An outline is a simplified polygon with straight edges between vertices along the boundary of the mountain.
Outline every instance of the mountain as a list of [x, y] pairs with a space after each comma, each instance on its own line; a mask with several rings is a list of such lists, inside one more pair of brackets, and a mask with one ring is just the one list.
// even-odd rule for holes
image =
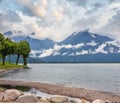
[[8, 36], [13, 34], [12, 31], [8, 31], [3, 34], [6, 36]]
[[21, 30], [15, 31], [17, 30], [13, 31], [10, 31], [9, 29], [9, 31], [2, 33], [5, 35], [3, 36], [8, 36], [9, 37], [13, 35], [14, 34], [20, 34], [18, 35], [22, 34], [22, 31]]
[[81, 31], [77, 33], [78, 32], [75, 32], [67, 38], [61, 42], [60, 43], [60, 44], [64, 44], [64, 45], [68, 44], [75, 45], [79, 43], [88, 43], [92, 41], [93, 41], [97, 43], [103, 43], [108, 41], [112, 41], [113, 39], [110, 38], [105, 36], [101, 36], [97, 34], [90, 33], [88, 30], [83, 30], [85, 31]]
[[[56, 62], [54, 63], [61, 62], [63, 63], [68, 62], [89, 62], [120, 62], [120, 42], [116, 40], [110, 38], [106, 36], [104, 36], [94, 33], [89, 32], [88, 30], [83, 30], [85, 31], [75, 32], [68, 37], [64, 40], [60, 42], [57, 43], [49, 39], [39, 40], [40, 39], [35, 39], [30, 36], [17, 36], [11, 39], [15, 40], [13, 41], [25, 40], [29, 42], [32, 50], [31, 49], [30, 58], [34, 58], [33, 59], [29, 59], [29, 62]], [[31, 35], [35, 35], [34, 31]]]
[[[47, 39], [39, 40], [41, 39], [36, 39], [32, 37], [33, 36], [35, 35], [35, 32], [32, 32], [30, 35], [30, 36], [27, 36], [22, 34], [22, 33], [22, 31], [7, 31], [9, 32], [5, 32], [4, 35], [5, 36], [10, 38], [14, 41], [18, 42], [22, 40], [25, 40], [29, 42], [30, 44], [31, 49], [34, 50], [40, 50], [52, 48], [56, 42], [52, 41], [54, 40]], [[16, 35], [14, 34], [18, 35], [18, 36], [14, 36], [12, 35]], [[19, 36], [20, 35], [21, 34], [24, 36]]]
[[35, 58], [40, 58], [42, 61], [47, 62], [63, 62], [61, 63], [70, 62], [89, 62], [120, 62], [120, 42], [116, 40], [109, 38], [110, 37], [100, 35], [95, 33], [95, 34], [88, 31], [79, 31], [81, 32], [76, 32], [74, 33], [64, 40], [63, 41], [56, 44], [55, 44], [53, 48], [50, 48], [45, 50], [37, 51], [33, 51], [31, 52], [31, 56]]
[[29, 42], [30, 44], [31, 49], [34, 50], [40, 50], [52, 48], [54, 46], [55, 42], [49, 39], [40, 40], [38, 39], [33, 38], [29, 36], [19, 36], [11, 38], [14, 39], [12, 40], [19, 42], [17, 41], [25, 40]]

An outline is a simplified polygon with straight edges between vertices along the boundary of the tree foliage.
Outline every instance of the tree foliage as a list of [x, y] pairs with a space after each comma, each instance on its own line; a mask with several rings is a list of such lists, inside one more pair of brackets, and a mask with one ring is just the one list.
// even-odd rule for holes
[[2, 58], [3, 65], [5, 65], [5, 60], [6, 56], [9, 56], [9, 64], [10, 62], [10, 56], [13, 55], [17, 55], [16, 63], [17, 65], [19, 60], [20, 54], [23, 58], [23, 64], [26, 65], [27, 65], [27, 59], [29, 55], [30, 51], [30, 46], [28, 42], [27, 41], [13, 42], [11, 39], [7, 38], [5, 38], [0, 32], [0, 55]]
[[27, 57], [29, 56], [30, 50], [30, 46], [28, 42], [26, 41], [19, 41], [21, 42], [17, 43], [16, 53], [18, 56], [17, 57], [16, 64], [18, 64], [18, 61], [21, 54], [23, 58], [23, 60], [24, 65], [27, 65]]

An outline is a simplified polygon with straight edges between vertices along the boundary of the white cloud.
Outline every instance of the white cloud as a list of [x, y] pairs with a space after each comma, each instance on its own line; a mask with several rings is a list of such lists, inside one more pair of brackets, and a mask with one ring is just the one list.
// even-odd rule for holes
[[[77, 31], [83, 30], [89, 27], [92, 32], [99, 32], [103, 34], [106, 33], [106, 35], [114, 35], [110, 33], [112, 33], [116, 34], [116, 38], [120, 37], [119, 35], [120, 31], [119, 26], [120, 28], [120, 24], [116, 24], [115, 21], [119, 21], [119, 18], [114, 18], [114, 16], [119, 15], [120, 15], [119, 13], [117, 13], [120, 9], [120, 1], [118, 0], [112, 0], [114, 1], [108, 0], [104, 1], [96, 0], [91, 0], [93, 1], [87, 0], [2, 0], [2, 2], [0, 2], [0, 18], [1, 16], [2, 18], [1, 13], [6, 12], [7, 12], [8, 16], [9, 18], [5, 17], [7, 18], [2, 19], [0, 27], [1, 32], [2, 31], [7, 31], [11, 29], [20, 29], [26, 33], [24, 34], [29, 34], [29, 32], [36, 32], [36, 33], [35, 37], [38, 38], [42, 39], [44, 38], [48, 38], [52, 39], [56, 41], [60, 41], [64, 39], [74, 32]], [[20, 22], [13, 23], [12, 19], [8, 19], [11, 18], [19, 18], [23, 20]], [[6, 11], [11, 11], [17, 13], [19, 17], [14, 16], [9, 13]], [[117, 20], [112, 20], [115, 19]]]
[[34, 2], [34, 4], [32, 1], [28, 0], [20, 1], [18, 0], [19, 3], [26, 6], [27, 8], [31, 10], [32, 13], [36, 16], [40, 18], [44, 18], [46, 16], [47, 12], [46, 8], [47, 4], [47, 0], [43, 0], [38, 2]]
[[47, 50], [43, 50], [41, 55], [39, 57], [41, 58], [46, 57], [52, 55], [53, 51], [53, 49], [49, 49]]
[[94, 41], [92, 41], [88, 43], [85, 45], [95, 46], [98, 44]]
[[88, 51], [84, 50], [80, 51], [82, 52], [76, 52], [75, 56], [76, 55], [82, 55], [89, 54]]
[[53, 11], [53, 15], [58, 23], [59, 22], [63, 19], [63, 11], [64, 13], [63, 7], [61, 7], [57, 10], [55, 10]]
[[[45, 57], [52, 55], [60, 55], [60, 51], [59, 53], [59, 51], [63, 48], [68, 49], [76, 48], [75, 49], [81, 48], [83, 46], [82, 42], [81, 44], [73, 45], [73, 46], [69, 44], [70, 45], [63, 45], [59, 46], [61, 45], [56, 45], [52, 48], [45, 50], [43, 50], [39, 57], [42, 57], [40, 58]], [[62, 54], [61, 55], [66, 55], [68, 53], [64, 53]]]
[[96, 49], [95, 50], [95, 51], [91, 53], [95, 54], [98, 53], [102, 53], [107, 54], [108, 52], [104, 50], [104, 48], [106, 45], [107, 44], [103, 44], [101, 45]]

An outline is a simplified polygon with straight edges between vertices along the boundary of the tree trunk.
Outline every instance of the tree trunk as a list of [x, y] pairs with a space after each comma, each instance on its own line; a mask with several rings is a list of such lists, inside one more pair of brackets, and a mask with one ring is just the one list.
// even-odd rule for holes
[[16, 65], [18, 65], [20, 54], [18, 54], [17, 57], [16, 61]]
[[23, 63], [26, 67], [27, 63], [27, 58], [23, 56]]
[[9, 65], [11, 62], [11, 55], [9, 53]]
[[5, 56], [3, 54], [2, 59], [3, 65], [5, 65]]

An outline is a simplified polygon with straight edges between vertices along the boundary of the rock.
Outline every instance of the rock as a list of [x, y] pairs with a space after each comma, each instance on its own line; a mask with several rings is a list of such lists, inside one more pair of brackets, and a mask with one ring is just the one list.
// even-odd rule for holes
[[84, 99], [81, 99], [81, 103], [89, 103], [91, 102]]
[[72, 99], [70, 98], [69, 102], [74, 103], [82, 103], [81, 99], [76, 98]]
[[113, 103], [111, 101], [107, 100], [103, 103]]
[[4, 94], [4, 92], [0, 92], [0, 102], [4, 101], [3, 100]]
[[49, 103], [49, 100], [47, 98], [42, 97], [41, 96], [40, 101], [44, 103]]
[[82, 103], [82, 100], [80, 99], [76, 99], [76, 103]]
[[15, 101], [21, 94], [22, 96], [22, 92], [14, 89], [8, 89], [10, 90], [6, 90], [4, 93], [3, 102], [6, 102]]
[[91, 103], [105, 103], [105, 101], [98, 99], [96, 100], [95, 100]]
[[21, 96], [15, 101], [23, 103], [30, 102], [39, 102], [38, 98], [36, 96], [32, 95], [23, 95]]
[[50, 98], [50, 102], [55, 103], [60, 103], [67, 102], [68, 101], [68, 97], [64, 96], [59, 96], [61, 97], [52, 97]]

